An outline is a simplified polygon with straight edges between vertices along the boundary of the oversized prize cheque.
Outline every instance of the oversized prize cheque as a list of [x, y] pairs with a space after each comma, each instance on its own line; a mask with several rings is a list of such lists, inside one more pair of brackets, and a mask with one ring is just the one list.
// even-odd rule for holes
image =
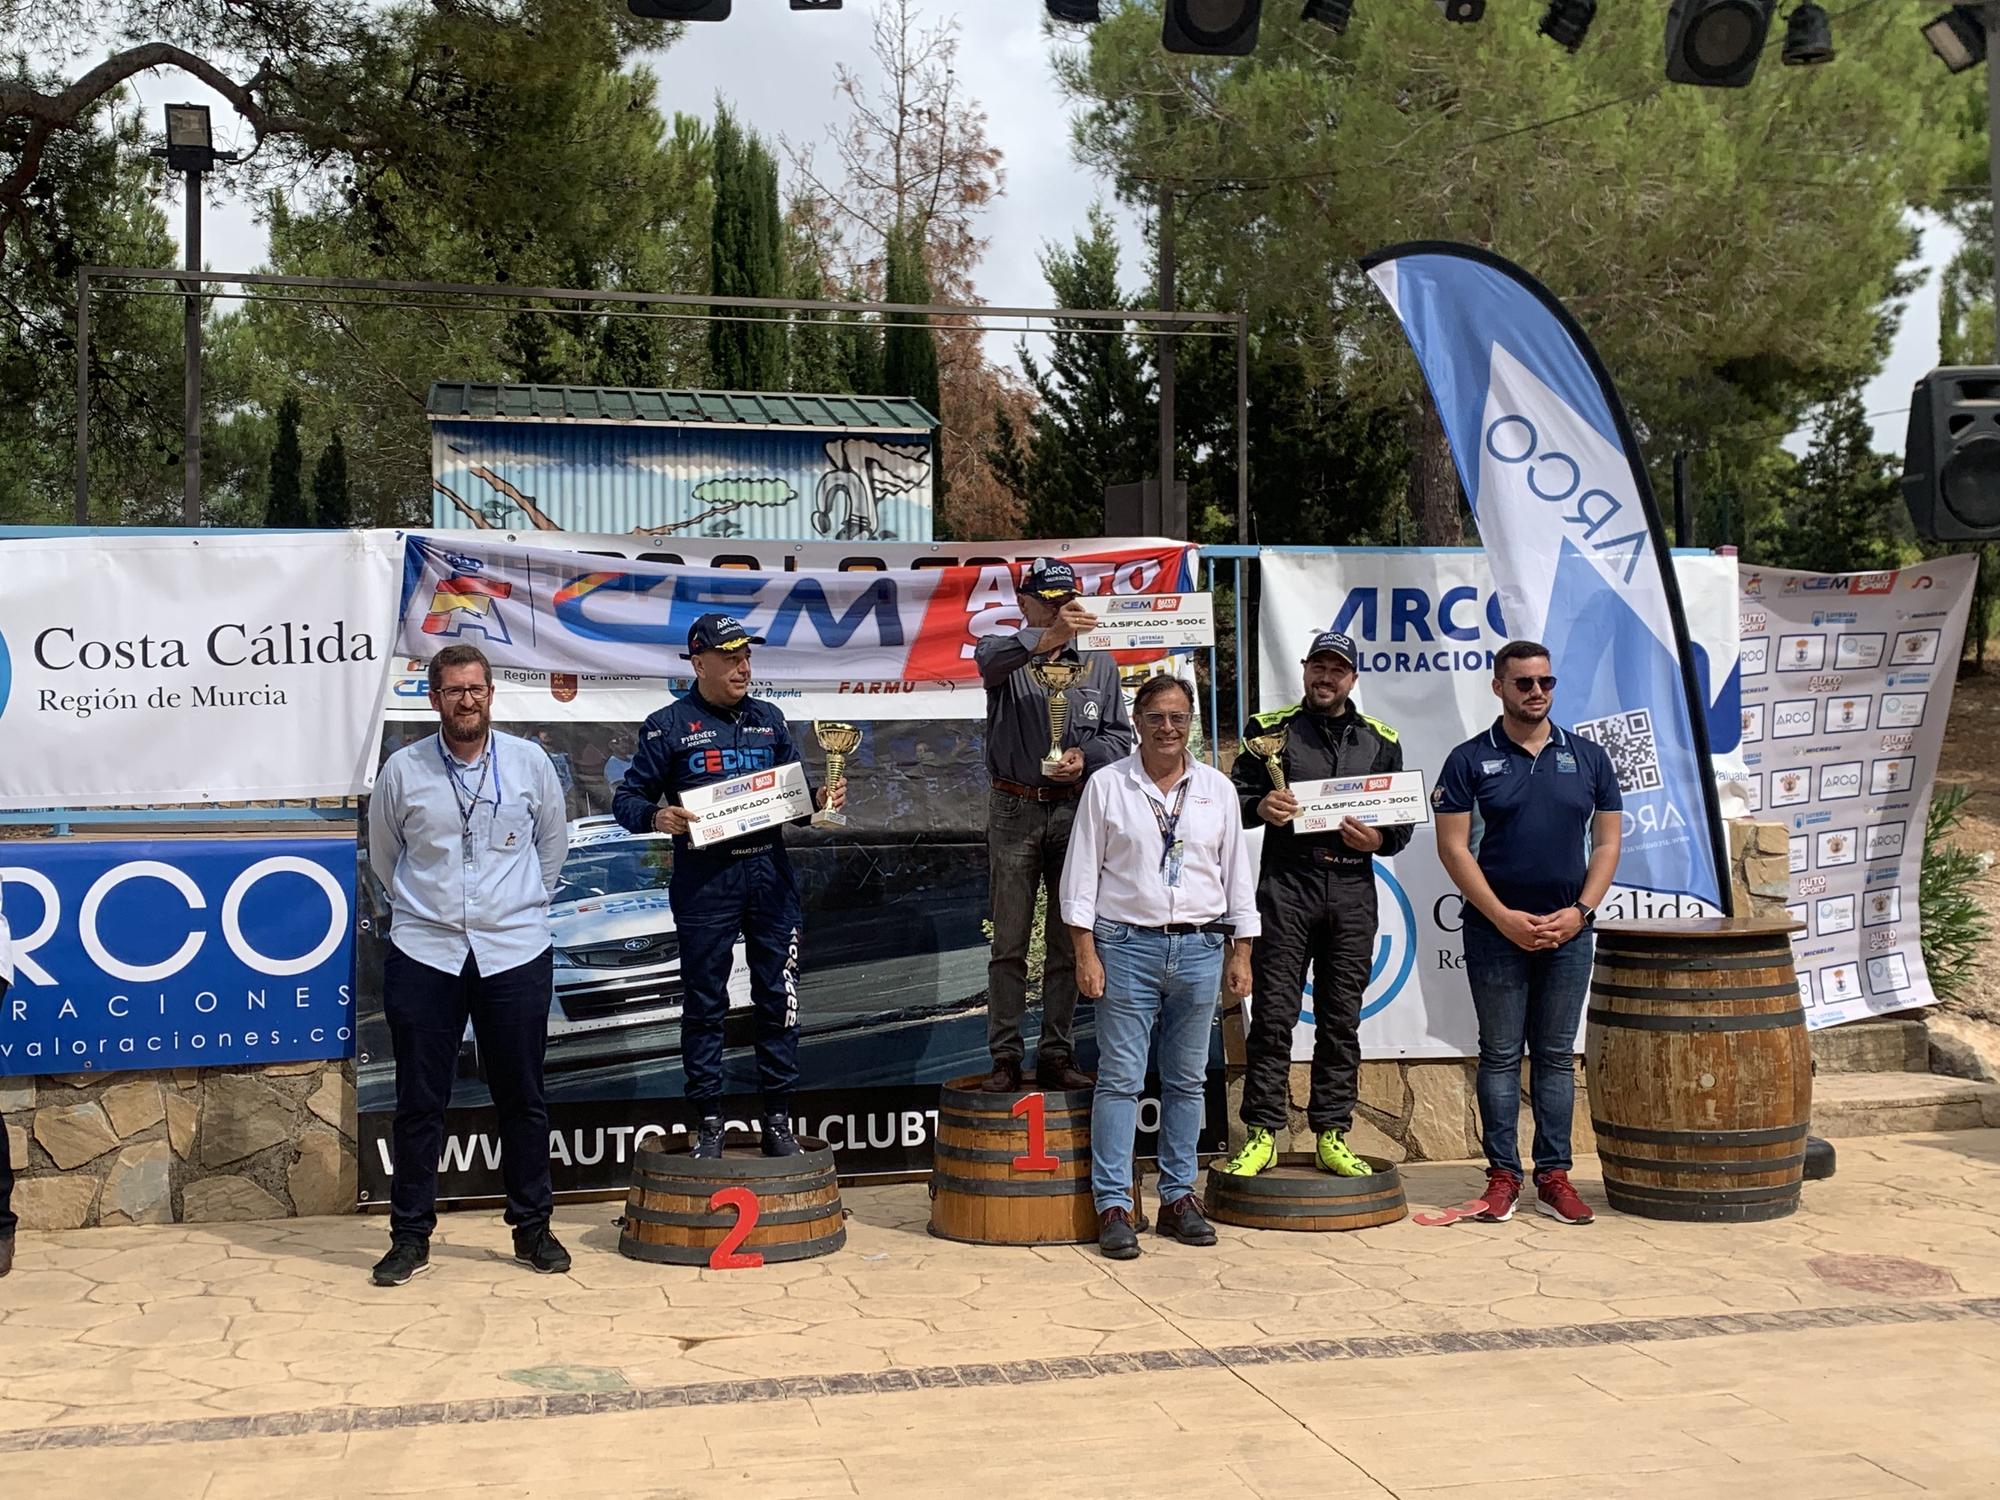
[[770, 770], [753, 772], [734, 779], [684, 791], [681, 795], [682, 807], [695, 816], [687, 835], [694, 847], [704, 848], [786, 823], [811, 813], [811, 799], [804, 766], [795, 762]]
[[1335, 830], [1349, 816], [1365, 826], [1410, 824], [1423, 825], [1430, 823], [1430, 807], [1422, 771], [1406, 771], [1393, 774], [1311, 780], [1292, 783], [1289, 788], [1300, 807], [1291, 825], [1299, 833]]
[[1172, 649], [1215, 644], [1212, 597], [1209, 593], [1168, 594], [1087, 598], [1079, 602], [1098, 615], [1099, 625], [1076, 638], [1080, 650]]

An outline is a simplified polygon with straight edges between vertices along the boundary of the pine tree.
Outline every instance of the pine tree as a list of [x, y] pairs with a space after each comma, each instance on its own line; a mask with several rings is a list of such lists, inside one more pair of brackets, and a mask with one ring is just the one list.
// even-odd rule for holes
[[351, 524], [346, 457], [340, 433], [336, 430], [330, 437], [318, 460], [312, 480], [313, 525], [323, 529], [345, 529]]
[[265, 523], [270, 528], [291, 529], [304, 528], [311, 524], [302, 484], [302, 453], [299, 436], [300, 405], [296, 395], [286, 394], [279, 406], [277, 435], [270, 458], [268, 495]]
[[[722, 296], [780, 297], [786, 293], [786, 279], [775, 161], [762, 139], [742, 128], [727, 107], [719, 109], [713, 137], [713, 179], [715, 194], [711, 243], [709, 291]], [[718, 321], [709, 323], [709, 381], [722, 390], [783, 390], [786, 373], [786, 329], [783, 319], [742, 309], [720, 308]]]
[[1908, 530], [1893, 462], [1875, 451], [1858, 386], [1823, 404], [1814, 417], [1811, 445], [1791, 479], [1784, 506], [1788, 534], [1779, 541], [1784, 566], [1823, 572], [1845, 572], [1892, 567], [1899, 561], [1899, 538]]

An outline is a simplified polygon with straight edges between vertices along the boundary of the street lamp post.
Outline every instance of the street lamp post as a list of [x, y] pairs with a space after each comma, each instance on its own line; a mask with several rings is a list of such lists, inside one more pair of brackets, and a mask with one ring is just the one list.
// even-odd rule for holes
[[169, 169], [184, 173], [186, 197], [185, 269], [197, 274], [184, 282], [184, 475], [183, 524], [192, 528], [201, 522], [201, 301], [198, 274], [201, 270], [201, 178], [219, 159], [213, 147], [209, 108], [199, 104], [170, 104], [165, 107], [166, 143], [163, 153]]

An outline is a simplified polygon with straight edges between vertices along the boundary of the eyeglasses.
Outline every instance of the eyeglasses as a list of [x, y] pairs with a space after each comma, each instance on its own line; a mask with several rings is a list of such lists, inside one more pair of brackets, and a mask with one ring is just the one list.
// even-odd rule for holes
[[1516, 676], [1511, 679], [1512, 686], [1520, 693], [1526, 694], [1538, 687], [1544, 692], [1552, 692], [1557, 685], [1558, 679], [1554, 676]]
[[438, 697], [447, 701], [460, 700], [470, 702], [481, 701], [489, 697], [492, 691], [491, 686], [455, 686], [432, 689]]
[[1169, 727], [1177, 729], [1185, 729], [1191, 724], [1191, 715], [1185, 712], [1175, 713], [1150, 712], [1141, 715], [1141, 723], [1150, 728]]

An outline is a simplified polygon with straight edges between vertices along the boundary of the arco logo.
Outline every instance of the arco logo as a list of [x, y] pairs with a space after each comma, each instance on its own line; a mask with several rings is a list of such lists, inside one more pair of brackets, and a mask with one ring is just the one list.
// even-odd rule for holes
[[11, 661], [5, 637], [0, 633], [0, 716], [4, 716], [11, 688]]
[[[1361, 1017], [1364, 1021], [1387, 1008], [1407, 986], [1414, 970], [1418, 933], [1414, 907], [1402, 886], [1380, 861], [1375, 862], [1375, 874], [1378, 916], [1378, 930], [1368, 984], [1364, 991]], [[1316, 1021], [1312, 1010], [1313, 984], [1309, 978], [1304, 988], [1304, 1002], [1300, 1025], [1310, 1028]]]

